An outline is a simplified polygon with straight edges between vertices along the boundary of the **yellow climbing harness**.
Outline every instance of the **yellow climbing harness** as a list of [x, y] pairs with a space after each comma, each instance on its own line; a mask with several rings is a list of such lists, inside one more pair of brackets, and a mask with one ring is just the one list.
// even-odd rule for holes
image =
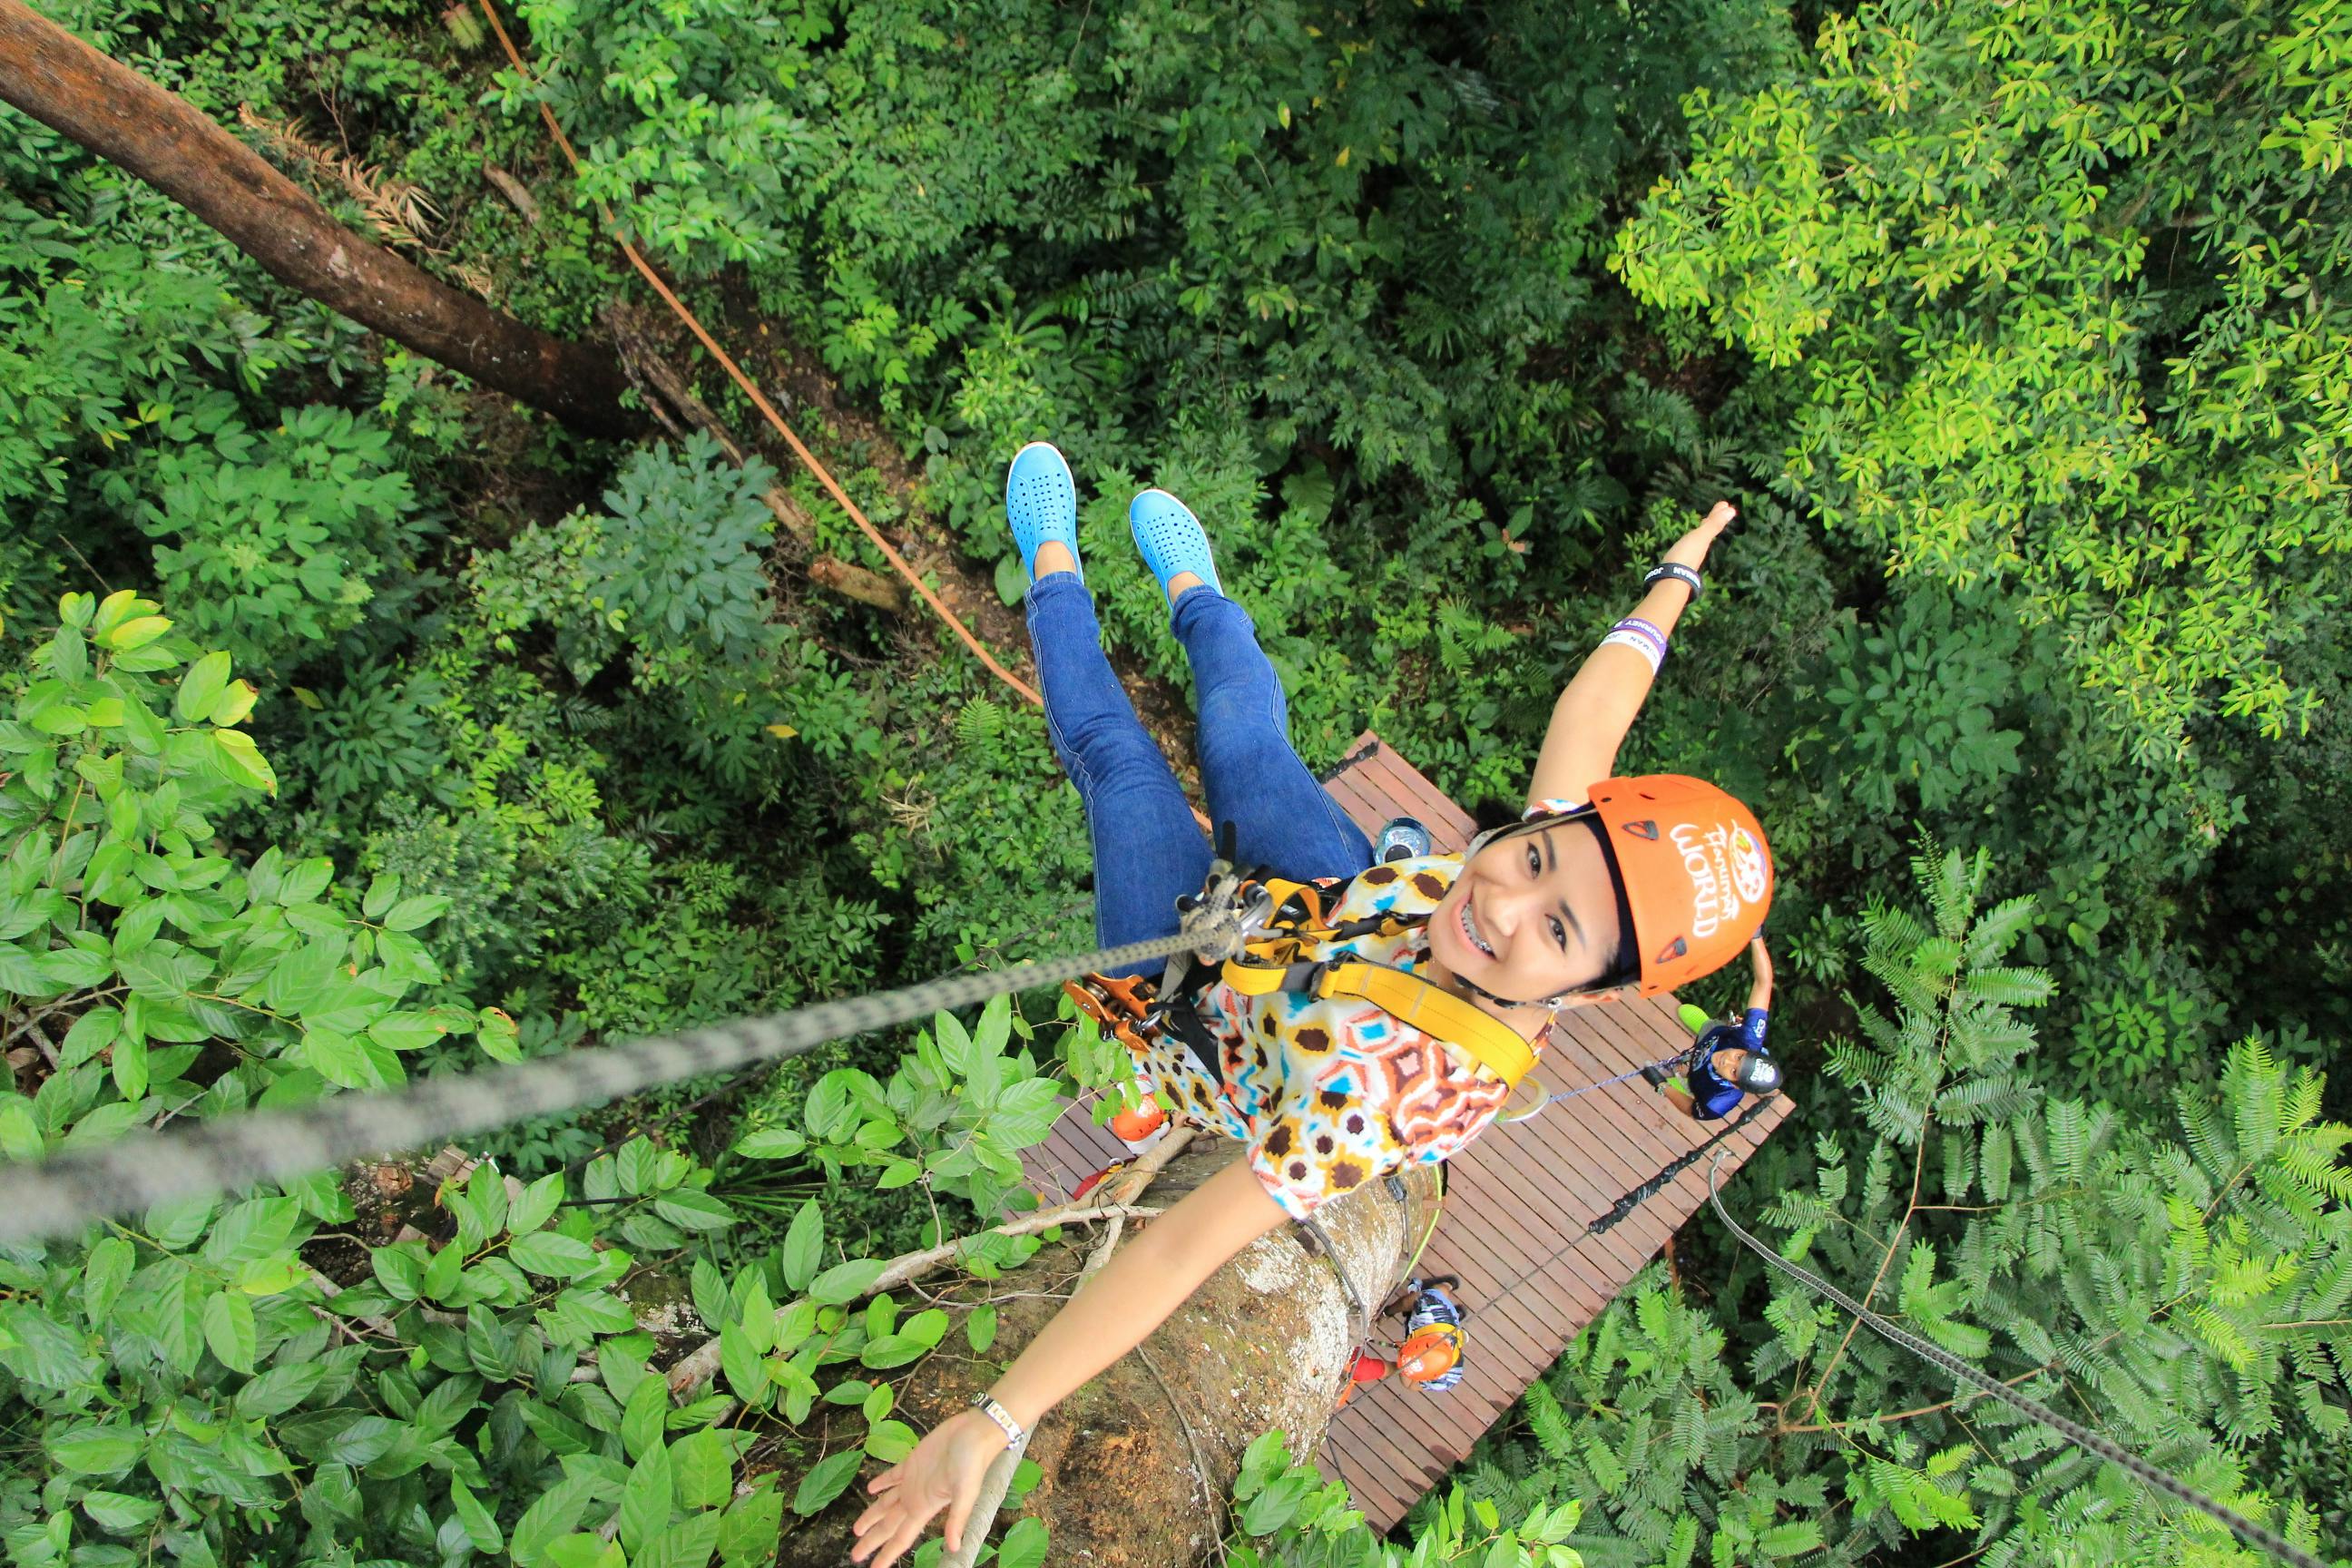
[[[1202, 982], [1214, 974], [1242, 995], [1255, 997], [1288, 991], [1314, 997], [1365, 1001], [1457, 1052], [1473, 1066], [1515, 1089], [1535, 1065], [1536, 1050], [1519, 1033], [1476, 1006], [1408, 972], [1347, 954], [1327, 961], [1313, 956], [1325, 943], [1367, 936], [1395, 937], [1422, 921], [1389, 912], [1335, 924], [1326, 913], [1326, 896], [1341, 891], [1280, 879], [1230, 883], [1226, 892], [1248, 911], [1243, 952], [1212, 970], [1192, 963], [1180, 983], [1147, 995], [1148, 981], [1092, 975], [1065, 984], [1065, 991], [1105, 1032], [1140, 1051], [1144, 1027], [1168, 1021], [1171, 1005], [1190, 999]], [[1182, 1024], [1198, 1020], [1179, 1017], [1179, 1037], [1188, 1033]]]

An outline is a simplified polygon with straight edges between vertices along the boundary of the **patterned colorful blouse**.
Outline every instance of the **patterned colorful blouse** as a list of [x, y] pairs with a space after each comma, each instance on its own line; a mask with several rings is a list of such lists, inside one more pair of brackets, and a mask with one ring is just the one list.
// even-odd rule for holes
[[[1220, 981], [1203, 990], [1197, 1004], [1201, 1020], [1219, 1042], [1223, 1082], [1213, 1082], [1180, 1037], [1164, 1029], [1138, 1058], [1139, 1073], [1173, 1119], [1244, 1142], [1258, 1181], [1293, 1219], [1304, 1219], [1324, 1202], [1409, 1163], [1435, 1163], [1469, 1144], [1509, 1098], [1509, 1086], [1465, 1055], [1363, 1001], [1311, 998], [1298, 992], [1244, 997]], [[1356, 877], [1328, 918], [1333, 924], [1387, 912], [1423, 914], [1441, 901], [1463, 868], [1464, 856], [1452, 854], [1398, 860], [1372, 868]], [[1387, 939], [1373, 935], [1320, 943], [1300, 956], [1322, 961], [1344, 952], [1412, 972], [1429, 961], [1425, 923]], [[1533, 1042], [1540, 1062], [1543, 1039]]]

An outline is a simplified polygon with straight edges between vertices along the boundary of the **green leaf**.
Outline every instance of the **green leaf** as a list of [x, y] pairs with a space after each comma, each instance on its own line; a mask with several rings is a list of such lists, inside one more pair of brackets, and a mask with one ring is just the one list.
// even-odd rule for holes
[[741, 1444], [751, 1441], [751, 1433], [708, 1429], [688, 1436], [670, 1447], [677, 1500], [687, 1509], [706, 1509], [720, 1505], [731, 1492], [734, 1463]]
[[631, 1392], [623, 1410], [620, 1432], [625, 1452], [634, 1460], [662, 1446], [670, 1402], [667, 1380], [658, 1374], [644, 1377]]
[[867, 1367], [878, 1370], [887, 1370], [908, 1364], [927, 1353], [933, 1346], [907, 1335], [895, 1333], [870, 1340], [860, 1352], [860, 1361]]
[[184, 1375], [194, 1375], [205, 1350], [203, 1284], [185, 1265], [178, 1265], [178, 1273], [165, 1283], [157, 1300], [157, 1338], [169, 1363]]
[[113, 629], [105, 639], [113, 649], [126, 652], [143, 647], [165, 634], [173, 623], [168, 618], [158, 616], [145, 616], [128, 620]]
[[377, 873], [372, 879], [362, 900], [362, 919], [380, 922], [383, 915], [398, 899], [401, 879], [396, 873]]
[[785, 1285], [793, 1291], [805, 1290], [822, 1261], [823, 1215], [817, 1202], [812, 1198], [805, 1200], [788, 1230], [781, 1252]]
[[688, 1230], [709, 1231], [722, 1229], [734, 1223], [735, 1215], [722, 1202], [700, 1191], [679, 1187], [655, 1200], [654, 1209], [663, 1217]]
[[515, 1237], [509, 1247], [509, 1256], [520, 1267], [531, 1273], [552, 1279], [573, 1279], [593, 1273], [600, 1268], [595, 1253], [588, 1244], [560, 1233], [540, 1231]]
[[822, 1510], [847, 1489], [855, 1478], [865, 1456], [860, 1449], [851, 1448], [834, 1455], [817, 1464], [803, 1476], [792, 1505], [794, 1513], [805, 1517]]
[[210, 738], [227, 775], [273, 795], [277, 791], [277, 778], [269, 764], [260, 755], [251, 737], [237, 730], [215, 729], [209, 731]]
[[281, 1415], [298, 1406], [318, 1387], [329, 1369], [324, 1362], [316, 1361], [273, 1366], [250, 1380], [238, 1390], [234, 1402], [237, 1414], [250, 1418], [262, 1418]]
[[144, 1436], [137, 1427], [127, 1426], [90, 1426], [49, 1434], [44, 1442], [48, 1453], [62, 1468], [80, 1474], [112, 1475], [127, 1472], [139, 1459], [144, 1449]]
[[205, 716], [212, 724], [224, 727], [239, 724], [249, 716], [258, 699], [259, 690], [247, 680], [237, 680], [231, 684]]
[[727, 1510], [722, 1521], [716, 1548], [722, 1561], [731, 1568], [755, 1568], [773, 1559], [779, 1552], [783, 1503], [779, 1490], [769, 1485], [737, 1500]]
[[61, 1065], [69, 1068], [96, 1056], [115, 1041], [120, 1032], [122, 1014], [112, 1005], [101, 1005], [84, 1013], [67, 1032], [59, 1047]]
[[658, 1161], [658, 1152], [649, 1140], [641, 1137], [629, 1139], [614, 1154], [616, 1173], [624, 1194], [641, 1195], [656, 1187]]
[[477, 1551], [487, 1553], [499, 1552], [504, 1545], [504, 1538], [492, 1514], [461, 1482], [453, 1477], [450, 1487], [450, 1495], [455, 1513], [471, 1543]]
[[430, 923], [446, 912], [451, 901], [447, 896], [436, 894], [413, 897], [395, 903], [384, 917], [382, 923], [394, 931], [410, 931]]
[[542, 1494], [528, 1508], [515, 1527], [508, 1552], [518, 1568], [534, 1568], [554, 1541], [573, 1531], [592, 1495], [592, 1482], [581, 1474], [568, 1474], [564, 1479]]
[[257, 1332], [251, 1298], [239, 1291], [223, 1291], [206, 1298], [203, 1310], [203, 1330], [205, 1342], [218, 1359], [232, 1370], [249, 1374], [255, 1370]]
[[82, 1265], [80, 1289], [85, 1310], [93, 1322], [104, 1322], [130, 1276], [135, 1260], [134, 1249], [127, 1240], [109, 1235], [92, 1246]]
[[201, 1250], [203, 1258], [223, 1267], [265, 1258], [278, 1252], [288, 1245], [300, 1218], [299, 1205], [291, 1197], [256, 1198], [236, 1205], [221, 1216]]
[[444, 1037], [446, 1031], [426, 1015], [416, 1012], [396, 1012], [379, 1018], [366, 1028], [369, 1037], [390, 1049], [397, 1051], [414, 1051], [433, 1044]]
[[551, 1568], [626, 1568], [626, 1556], [620, 1543], [604, 1540], [599, 1533], [579, 1532], [562, 1537], [549, 1545], [542, 1560]]
[[972, 1310], [966, 1319], [965, 1329], [968, 1345], [975, 1353], [985, 1352], [992, 1342], [997, 1330], [997, 1310], [992, 1303], [984, 1303]]
[[507, 1219], [508, 1229], [519, 1235], [533, 1232], [548, 1222], [560, 1205], [564, 1194], [564, 1173], [559, 1170], [530, 1183], [510, 1205]]
[[80, 1501], [83, 1510], [94, 1522], [115, 1533], [134, 1534], [147, 1528], [161, 1514], [161, 1500], [95, 1489], [84, 1495]]
[[1818, 1521], [1804, 1519], [1784, 1521], [1762, 1531], [1757, 1538], [1757, 1548], [1767, 1556], [1777, 1558], [1793, 1556], [1817, 1549], [1823, 1543]]
[[299, 1045], [299, 1058], [326, 1079], [341, 1087], [364, 1089], [386, 1087], [401, 1080], [394, 1058], [393, 1073], [384, 1072], [384, 1065], [364, 1039], [321, 1028], [306, 1029]]
[[870, 1426], [864, 1446], [866, 1454], [885, 1464], [896, 1464], [912, 1451], [918, 1441], [917, 1436], [911, 1427], [900, 1421], [887, 1418]]
[[631, 1568], [705, 1568], [718, 1540], [721, 1521], [716, 1513], [702, 1513], [680, 1520], [649, 1543], [646, 1550], [636, 1555]]
[[788, 1158], [801, 1153], [807, 1144], [804, 1135], [793, 1129], [772, 1127], [757, 1130], [746, 1135], [735, 1144], [734, 1152], [746, 1157], [760, 1158]]
[[412, 1300], [424, 1293], [425, 1275], [429, 1259], [421, 1243], [411, 1241], [375, 1247], [370, 1251], [370, 1264], [374, 1277], [394, 1298], [402, 1300]]
[[191, 724], [205, 721], [218, 701], [226, 686], [231, 668], [231, 658], [225, 650], [208, 653], [192, 664], [183, 677], [173, 707], [177, 719]]
[[808, 1286], [808, 1294], [813, 1300], [824, 1304], [839, 1304], [852, 1301], [866, 1294], [886, 1267], [887, 1259], [859, 1258], [847, 1261], [824, 1270]]
[[752, 1340], [739, 1324], [722, 1323], [719, 1335], [722, 1373], [738, 1397], [755, 1406], [766, 1404], [770, 1381]]
[[[1049, 1541], [1049, 1531], [1044, 1521], [1033, 1516], [1024, 1516], [1007, 1529], [997, 1545], [996, 1568], [1038, 1568], [1045, 1561]], [[981, 1523], [977, 1519], [968, 1522], [967, 1529]]]
[[620, 1532], [623, 1542], [632, 1553], [640, 1553], [644, 1546], [668, 1526], [673, 1509], [674, 1494], [671, 1460], [667, 1449], [656, 1444], [642, 1457], [629, 1473], [620, 1505]]
[[164, 1200], [146, 1209], [139, 1229], [167, 1250], [177, 1250], [189, 1245], [204, 1233], [213, 1212], [214, 1201], [209, 1195]]

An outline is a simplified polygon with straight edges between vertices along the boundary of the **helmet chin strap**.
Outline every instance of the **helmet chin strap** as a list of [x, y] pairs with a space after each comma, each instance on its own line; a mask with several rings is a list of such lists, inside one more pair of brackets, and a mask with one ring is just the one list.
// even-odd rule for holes
[[1541, 1006], [1556, 1011], [1572, 992], [1563, 992], [1549, 997], [1525, 1000], [1505, 997], [1486, 990], [1457, 973], [1453, 976], [1459, 984], [1475, 994], [1499, 1005], [1509, 1007], [1522, 1007]]

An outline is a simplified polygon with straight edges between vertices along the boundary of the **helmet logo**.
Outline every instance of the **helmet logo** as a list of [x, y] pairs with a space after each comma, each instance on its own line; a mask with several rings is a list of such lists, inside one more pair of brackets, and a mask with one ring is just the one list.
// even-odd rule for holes
[[1760, 901], [1765, 894], [1768, 870], [1763, 851], [1754, 837], [1743, 826], [1734, 826], [1729, 835], [1727, 848], [1732, 884], [1742, 900], [1750, 903]]
[[1683, 856], [1684, 868], [1690, 881], [1694, 901], [1693, 936], [1706, 939], [1723, 923], [1738, 920], [1743, 904], [1742, 889], [1733, 874], [1734, 834], [1748, 841], [1755, 864], [1748, 869], [1759, 885], [1751, 899], [1760, 896], [1761, 854], [1738, 825], [1718, 823], [1705, 830], [1693, 822], [1676, 823], [1672, 831], [1673, 841]]
[[1657, 954], [1652, 963], [1662, 965], [1685, 955], [1687, 951], [1687, 944], [1685, 939], [1678, 936]]
[[1646, 820], [1622, 824], [1622, 831], [1654, 842], [1660, 837], [1655, 821]]

